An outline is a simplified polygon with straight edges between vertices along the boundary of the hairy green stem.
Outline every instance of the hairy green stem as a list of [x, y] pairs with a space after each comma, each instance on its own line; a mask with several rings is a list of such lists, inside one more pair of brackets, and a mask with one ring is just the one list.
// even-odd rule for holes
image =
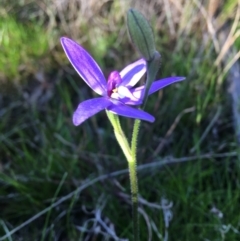
[[132, 208], [133, 227], [133, 231], [134, 241], [138, 241], [139, 239], [139, 227], [138, 208], [138, 184], [137, 175], [136, 162], [132, 160], [133, 161], [128, 162], [129, 171], [130, 181], [131, 192]]
[[128, 162], [130, 180], [131, 196], [132, 201], [133, 219], [133, 231], [134, 241], [139, 241], [139, 229], [138, 208], [138, 190], [137, 169], [137, 142], [140, 124], [142, 122], [139, 120], [135, 120], [133, 129], [131, 145], [131, 149], [130, 147], [127, 139], [125, 135], [122, 130], [118, 116], [111, 113], [112, 112], [106, 111], [109, 119], [114, 129], [114, 132], [117, 140]]
[[134, 123], [133, 131], [132, 135], [131, 146], [131, 151], [132, 161], [128, 163], [130, 164], [129, 165], [130, 178], [131, 188], [132, 201], [133, 219], [134, 241], [138, 241], [139, 239], [139, 227], [138, 208], [138, 188], [137, 169], [137, 143], [139, 130], [141, 122], [140, 120], [136, 119]]
[[128, 162], [132, 159], [131, 152], [131, 150], [127, 139], [123, 131], [122, 130], [119, 120], [118, 116], [108, 111], [106, 111], [108, 117], [113, 127], [115, 136], [126, 158]]
[[136, 163], [137, 156], [136, 158], [137, 146], [138, 135], [139, 131], [141, 122], [139, 119], [136, 119], [134, 123], [133, 131], [132, 135], [131, 146], [131, 150], [132, 156], [134, 159]]

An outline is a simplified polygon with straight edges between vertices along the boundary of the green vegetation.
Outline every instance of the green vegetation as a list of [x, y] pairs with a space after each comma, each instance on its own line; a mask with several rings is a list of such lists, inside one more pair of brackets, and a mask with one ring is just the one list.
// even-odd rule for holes
[[[74, 7], [69, 1], [67, 6], [57, 7], [57, 0], [40, 7], [34, 2], [21, 1], [21, 5], [6, 1], [3, 7], [10, 10], [0, 20], [0, 211], [0, 240], [22, 240], [26, 241], [41, 240], [113, 240], [110, 229], [120, 238], [131, 240], [131, 213], [129, 180], [127, 171], [117, 173], [127, 168], [127, 163], [114, 138], [111, 126], [103, 112], [90, 119], [79, 127], [74, 127], [71, 120], [73, 111], [79, 102], [94, 95], [69, 64], [58, 41], [59, 36], [66, 35], [82, 43], [100, 64], [106, 75], [113, 69], [119, 69], [139, 57], [129, 42], [125, 24], [125, 13], [128, 8], [119, 1], [90, 5]], [[139, 188], [142, 199], [140, 203], [140, 240], [148, 240], [152, 233], [152, 240], [164, 240], [167, 231], [170, 240], [199, 241], [240, 240], [240, 220], [239, 216], [240, 184], [239, 146], [235, 139], [232, 105], [223, 64], [214, 64], [219, 54], [215, 48], [204, 17], [195, 2], [183, 1], [178, 6], [171, 3], [172, 15], [165, 14], [157, 9], [166, 9], [163, 1], [155, 0], [156, 5], [145, 7], [134, 6], [149, 18], [153, 26], [158, 50], [162, 56], [162, 67], [158, 78], [172, 75], [187, 76], [186, 81], [169, 87], [149, 98], [146, 110], [157, 118], [154, 124], [143, 123], [140, 134], [139, 149]], [[237, 1], [230, 0], [219, 7], [215, 23], [221, 25], [224, 21], [231, 27], [237, 12]], [[164, 217], [168, 209], [159, 208], [167, 198], [172, 216], [168, 229]], [[121, 118], [124, 130], [131, 132], [132, 121]], [[16, 233], [9, 232], [20, 226]], [[25, 70], [22, 76], [21, 69], [24, 64]], [[209, 6], [201, 6], [207, 11]], [[234, 45], [238, 47], [239, 39]], [[11, 87], [5, 88], [7, 82]]]
[[42, 56], [46, 51], [48, 47], [48, 35], [40, 25], [34, 22], [22, 23], [17, 20], [13, 17], [9, 16], [0, 17], [0, 56], [0, 71], [3, 75], [2, 79], [3, 78], [7, 78], [9, 80], [19, 79], [22, 72], [31, 72], [36, 71], [35, 65], [34, 61]]

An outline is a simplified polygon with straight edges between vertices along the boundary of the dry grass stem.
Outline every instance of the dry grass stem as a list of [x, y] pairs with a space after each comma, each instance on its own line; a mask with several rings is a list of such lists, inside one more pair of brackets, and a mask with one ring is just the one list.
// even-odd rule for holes
[[163, 148], [166, 143], [166, 140], [170, 137], [177, 126], [177, 125], [181, 119], [184, 114], [193, 112], [194, 110], [195, 112], [195, 107], [192, 107], [188, 108], [184, 110], [180, 113], [178, 115], [175, 119], [173, 123], [169, 129], [166, 133], [163, 139], [159, 144], [155, 150], [151, 158], [152, 158], [159, 155], [159, 154]]

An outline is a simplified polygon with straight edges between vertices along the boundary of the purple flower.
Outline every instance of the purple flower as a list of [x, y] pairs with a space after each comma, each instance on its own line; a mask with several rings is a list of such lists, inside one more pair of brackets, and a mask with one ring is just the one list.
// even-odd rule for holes
[[[127, 66], [120, 72], [114, 71], [110, 73], [107, 82], [100, 68], [93, 58], [89, 54], [85, 49], [72, 40], [62, 36], [61, 43], [66, 54], [69, 60], [75, 69], [89, 87], [102, 97], [95, 98], [84, 101], [78, 105], [77, 109], [73, 115], [73, 122], [75, 126], [79, 125], [93, 115], [105, 109], [117, 115], [153, 122], [154, 121], [154, 117], [146, 112], [129, 106], [127, 105], [141, 105], [145, 86], [133, 88], [136, 84], [139, 81], [146, 71], [146, 60], [141, 59]], [[186, 79], [183, 77], [172, 77], [153, 82], [148, 93], [151, 94], [168, 85]]]

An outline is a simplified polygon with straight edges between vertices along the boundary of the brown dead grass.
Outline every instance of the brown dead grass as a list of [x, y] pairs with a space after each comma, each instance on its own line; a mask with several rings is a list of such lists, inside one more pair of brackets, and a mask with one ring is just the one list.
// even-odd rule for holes
[[[162, 33], [167, 34], [169, 39], [176, 42], [180, 37], [182, 41], [194, 39], [199, 46], [208, 46], [213, 44], [217, 56], [215, 63], [218, 66], [223, 63], [225, 65], [234, 64], [238, 58], [234, 55], [227, 64], [223, 59], [229, 49], [240, 35], [235, 23], [239, 21], [239, 0], [232, 0], [231, 6], [226, 12], [224, 9], [224, 0], [218, 0], [203, 1], [195, 0], [181, 0], [177, 1], [173, 0], [111, 0], [50, 0], [34, 1], [24, 0], [19, 3], [13, 0], [9, 1], [5, 0], [2, 9], [0, 6], [0, 12], [6, 12], [15, 14], [24, 21], [29, 21], [33, 18], [45, 23], [47, 31], [53, 37], [49, 39], [50, 50], [59, 45], [59, 37], [64, 35], [74, 39], [80, 43], [87, 42], [92, 46], [98, 46], [97, 38], [101, 37], [106, 40], [113, 32], [118, 35], [116, 40], [120, 42], [127, 37], [126, 18], [126, 12], [130, 7], [135, 8], [142, 12], [148, 19], [151, 23], [156, 34]], [[219, 34], [227, 21], [229, 22], [227, 27], [231, 30], [225, 41], [219, 40]], [[61, 62], [59, 58], [56, 53], [57, 62]]]

